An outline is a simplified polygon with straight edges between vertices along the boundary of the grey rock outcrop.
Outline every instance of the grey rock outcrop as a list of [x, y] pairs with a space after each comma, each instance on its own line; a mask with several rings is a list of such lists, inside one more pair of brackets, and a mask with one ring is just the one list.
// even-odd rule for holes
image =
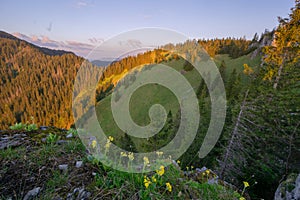
[[28, 192], [23, 199], [24, 200], [28, 200], [36, 198], [36, 197], [39, 193], [41, 188], [39, 187], [37, 187], [29, 191]]
[[275, 193], [274, 200], [300, 200], [300, 174], [290, 174], [286, 180], [279, 185]]

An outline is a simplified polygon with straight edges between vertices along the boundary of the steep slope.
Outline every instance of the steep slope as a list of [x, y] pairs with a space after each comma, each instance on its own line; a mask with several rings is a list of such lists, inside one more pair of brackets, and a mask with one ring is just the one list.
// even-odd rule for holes
[[71, 108], [71, 102], [73, 83], [76, 72], [83, 61], [83, 59], [70, 52], [46, 49], [47, 48], [41, 48], [24, 41], [4, 32], [0, 32], [0, 111], [1, 115], [0, 120], [0, 129], [6, 128], [13, 123], [22, 121], [24, 124], [33, 118], [37, 124], [54, 125], [61, 127], [70, 127], [72, 121]]

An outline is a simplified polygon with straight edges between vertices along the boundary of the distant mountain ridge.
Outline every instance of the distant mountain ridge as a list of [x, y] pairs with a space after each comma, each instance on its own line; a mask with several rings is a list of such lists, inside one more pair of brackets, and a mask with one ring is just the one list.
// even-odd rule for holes
[[60, 56], [66, 54], [71, 54], [76, 55], [72, 52], [63, 50], [57, 50], [51, 49], [44, 47], [40, 47], [38, 46], [21, 39], [18, 38], [10, 34], [3, 31], [0, 31], [0, 38], [4, 38], [18, 41], [22, 41], [33, 47], [38, 49], [42, 52], [47, 55], [53, 56], [58, 55]]
[[98, 60], [95, 60], [91, 61], [91, 63], [97, 66], [101, 67], [105, 67], [112, 63], [112, 61], [108, 61]]

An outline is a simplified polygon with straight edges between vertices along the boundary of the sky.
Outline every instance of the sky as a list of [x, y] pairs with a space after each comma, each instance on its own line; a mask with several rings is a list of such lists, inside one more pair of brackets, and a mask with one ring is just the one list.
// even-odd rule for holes
[[100, 1], [92, 0], [66, 0], [62, 1], [54, 0], [45, 0], [41, 1], [33, 0], [20, 1], [14, 0], [0, 0], [0, 30], [10, 33], [16, 36], [38, 45], [52, 48], [70, 50], [81, 56], [86, 56], [94, 47], [119, 34], [135, 29], [147, 27], [154, 27], [172, 30], [181, 33], [191, 39], [208, 38], [237, 37], [245, 37], [251, 40], [255, 33], [261, 34], [266, 29], [272, 30], [277, 24], [277, 16], [287, 17], [290, 12], [290, 8], [294, 7], [294, 0], [188, 0], [184, 1], [150, 0], [115, 1], [115, 0]]

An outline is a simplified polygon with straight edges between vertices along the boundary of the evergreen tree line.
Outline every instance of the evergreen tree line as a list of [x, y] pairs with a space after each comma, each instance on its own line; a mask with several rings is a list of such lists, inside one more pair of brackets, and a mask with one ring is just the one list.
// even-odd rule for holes
[[[237, 186], [242, 185], [244, 180], [248, 180], [251, 186], [249, 190], [250, 195], [253, 199], [258, 198], [273, 199], [275, 191], [280, 183], [291, 173], [300, 173], [300, 137], [299, 133], [300, 119], [300, 92], [299, 88], [300, 74], [300, 5], [299, 0], [296, 0], [296, 4], [288, 18], [285, 19], [279, 18], [279, 25], [274, 31], [274, 38], [272, 42], [262, 48], [262, 64], [255, 72], [245, 64], [243, 74], [237, 75], [234, 71], [224, 79], [226, 83], [227, 105], [227, 113], [225, 125], [221, 137], [216, 146], [208, 156], [201, 160], [196, 156], [203, 139], [206, 129], [201, 127], [207, 127], [209, 120], [209, 109], [210, 103], [206, 88], [201, 81], [198, 91], [199, 102], [202, 112], [202, 119], [198, 134], [194, 142], [188, 151], [181, 158], [186, 165], [206, 166], [216, 170], [219, 176], [223, 179]], [[250, 77], [248, 84], [240, 84], [241, 75]], [[222, 75], [222, 68], [226, 67], [226, 63], [222, 63], [220, 67], [220, 71]]]

